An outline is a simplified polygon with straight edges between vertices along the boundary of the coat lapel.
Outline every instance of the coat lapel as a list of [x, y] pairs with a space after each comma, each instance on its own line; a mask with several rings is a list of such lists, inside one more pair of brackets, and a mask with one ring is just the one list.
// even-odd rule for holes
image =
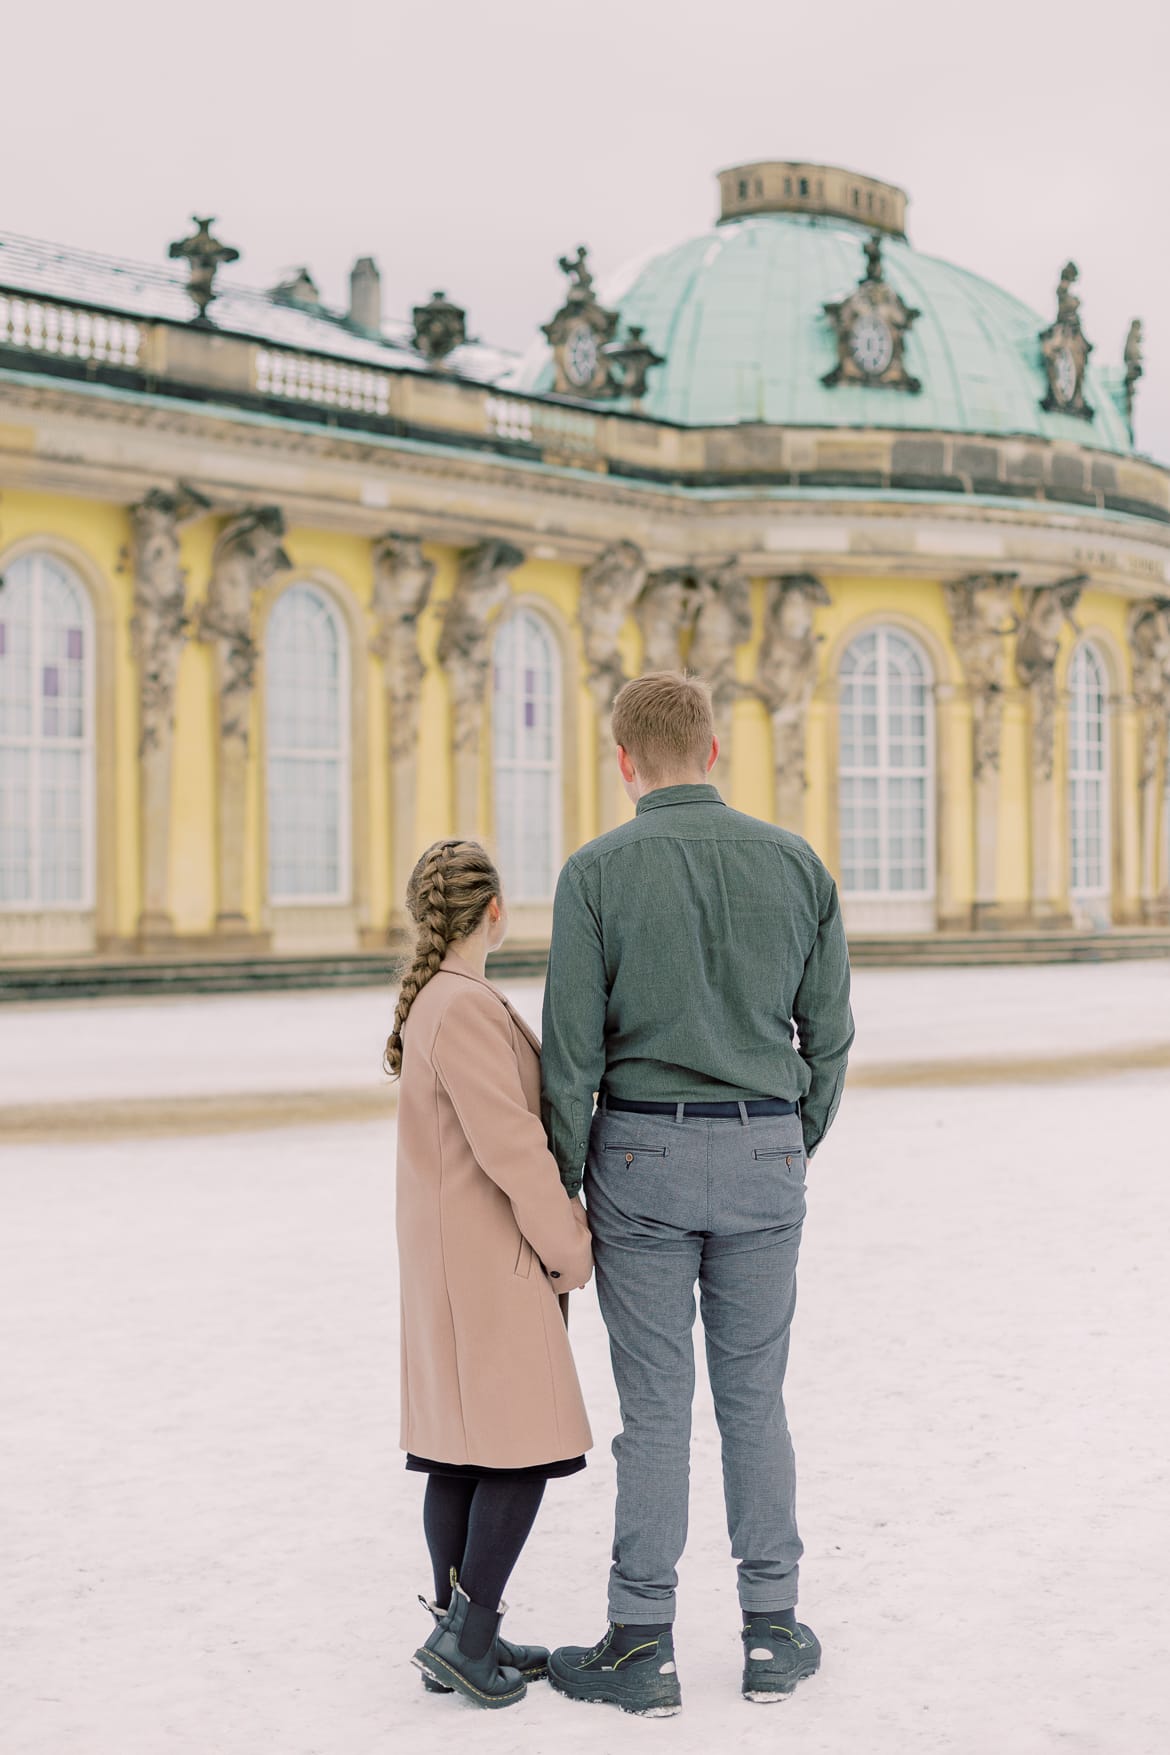
[[539, 1057], [541, 1051], [540, 1040], [516, 1009], [493, 983], [475, 973], [453, 951], [448, 951], [440, 966], [441, 971], [458, 975], [486, 987], [503, 1006], [514, 1023]]

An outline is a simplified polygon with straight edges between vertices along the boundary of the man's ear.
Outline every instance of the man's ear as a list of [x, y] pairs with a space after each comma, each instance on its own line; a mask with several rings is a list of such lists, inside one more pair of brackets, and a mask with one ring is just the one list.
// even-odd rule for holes
[[628, 753], [622, 746], [617, 745], [617, 754], [619, 769], [623, 779], [628, 783], [632, 783], [636, 777], [636, 771]]
[[706, 772], [709, 773], [713, 767], [720, 753], [720, 747], [718, 737], [713, 735], [711, 748], [706, 765]]

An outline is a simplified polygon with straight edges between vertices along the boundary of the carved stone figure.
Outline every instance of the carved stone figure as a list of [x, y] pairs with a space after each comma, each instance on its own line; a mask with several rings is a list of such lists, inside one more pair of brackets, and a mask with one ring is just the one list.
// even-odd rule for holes
[[803, 795], [807, 786], [805, 759], [807, 711], [816, 682], [821, 637], [814, 633], [816, 607], [827, 607], [832, 599], [822, 582], [813, 575], [798, 574], [775, 578], [769, 585], [763, 639], [758, 660], [754, 691], [771, 716], [776, 820], [799, 831], [803, 820]]
[[1157, 773], [1160, 752], [1164, 748], [1167, 726], [1170, 722], [1170, 599], [1156, 598], [1134, 604], [1127, 620], [1133, 672], [1133, 695], [1139, 710], [1141, 747], [1140, 784], [1144, 788], [1153, 782]]
[[256, 651], [253, 635], [253, 604], [256, 595], [278, 571], [287, 570], [292, 565], [280, 542], [285, 530], [283, 515], [277, 507], [267, 507], [241, 514], [226, 525], [215, 544], [209, 590], [199, 618], [198, 637], [214, 648], [220, 712], [220, 734], [222, 740], [238, 740], [246, 750]]
[[507, 543], [489, 539], [466, 553], [462, 558], [453, 595], [447, 605], [438, 647], [438, 658], [451, 686], [454, 716], [454, 745], [456, 752], [477, 748], [482, 721], [482, 709], [490, 660], [489, 617], [511, 597], [510, 574], [524, 561], [523, 551]]
[[139, 941], [144, 948], [174, 932], [170, 909], [170, 835], [174, 706], [178, 669], [189, 626], [185, 600], [185, 575], [180, 563], [179, 530], [182, 523], [208, 508], [208, 501], [192, 489], [181, 487], [174, 491], [154, 489], [131, 512], [134, 611], [130, 626], [132, 646], [139, 673], [139, 824], [141, 907], [138, 925]]
[[823, 308], [833, 327], [838, 355], [836, 366], [820, 380], [827, 386], [846, 383], [918, 393], [922, 383], [907, 371], [904, 356], [906, 335], [920, 312], [909, 305], [885, 281], [881, 257], [882, 241], [880, 234], [874, 232], [864, 247], [866, 267], [857, 288], [844, 300], [826, 303]]
[[1075, 612], [1087, 579], [1082, 575], [1048, 586], [1023, 588], [1014, 660], [1021, 684], [1030, 692], [1032, 717], [1032, 768], [1035, 779], [1048, 782], [1053, 776], [1055, 752], [1055, 664], [1065, 623], [1078, 632]]
[[1044, 410], [1061, 412], [1089, 420], [1093, 419], [1094, 409], [1085, 399], [1083, 390], [1085, 373], [1092, 345], [1085, 336], [1081, 325], [1079, 297], [1071, 290], [1079, 275], [1076, 264], [1070, 260], [1063, 268], [1057, 292], [1057, 315], [1055, 321], [1039, 335], [1041, 357], [1047, 377], [1047, 389], [1040, 405]]
[[433, 363], [441, 360], [456, 348], [466, 342], [466, 311], [450, 300], [442, 290], [436, 290], [426, 304], [414, 307], [412, 311], [413, 341], [416, 348], [427, 360]]
[[1128, 330], [1123, 353], [1125, 375], [1124, 379], [1127, 417], [1132, 433], [1136, 386], [1144, 372], [1143, 337], [1143, 327], [1141, 319], [1134, 319]]
[[389, 712], [389, 752], [393, 763], [413, 756], [417, 740], [420, 697], [425, 668], [418, 649], [418, 621], [429, 600], [435, 572], [435, 564], [423, 557], [421, 541], [415, 537], [389, 534], [374, 549], [373, 611], [377, 627], [370, 648], [384, 662]]
[[955, 645], [972, 695], [974, 714], [973, 772], [976, 780], [998, 771], [1000, 758], [1006, 638], [1017, 631], [1019, 623], [1013, 607], [1016, 573], [973, 575], [944, 585]]
[[689, 667], [709, 686], [716, 710], [727, 709], [740, 690], [735, 674], [735, 650], [750, 638], [752, 629], [750, 585], [734, 556], [720, 565], [697, 573], [698, 603], [694, 637], [689, 657]]
[[636, 606], [636, 615], [644, 638], [643, 673], [662, 670], [677, 671], [682, 668], [681, 643], [683, 635], [694, 626], [701, 602], [698, 578], [690, 568], [677, 568], [663, 571], [649, 578]]
[[201, 218], [193, 216], [195, 231], [190, 237], [170, 243], [168, 254], [170, 259], [187, 261], [189, 272], [187, 291], [196, 307], [196, 314], [191, 322], [208, 327], [211, 321], [206, 314], [210, 304], [218, 296], [214, 287], [215, 277], [219, 267], [239, 259], [240, 251], [214, 238], [209, 230], [215, 222], [213, 217]]
[[626, 680], [618, 645], [619, 634], [644, 586], [648, 570], [642, 552], [635, 544], [624, 541], [610, 545], [584, 571], [581, 578], [580, 617], [588, 670], [587, 683], [599, 715], [607, 715], [616, 694]]
[[174, 697], [179, 663], [189, 626], [185, 603], [185, 574], [179, 563], [179, 529], [183, 523], [209, 507], [209, 502], [193, 489], [180, 487], [176, 492], [154, 489], [131, 511], [134, 594], [134, 611], [130, 626], [134, 654], [139, 667], [141, 708], [139, 752], [159, 747], [173, 727]]
[[607, 343], [601, 350], [611, 368], [617, 368], [618, 376], [614, 382], [615, 392], [636, 402], [645, 394], [647, 375], [652, 368], [664, 363], [664, 356], [659, 355], [645, 340], [643, 326], [630, 324], [623, 340]]

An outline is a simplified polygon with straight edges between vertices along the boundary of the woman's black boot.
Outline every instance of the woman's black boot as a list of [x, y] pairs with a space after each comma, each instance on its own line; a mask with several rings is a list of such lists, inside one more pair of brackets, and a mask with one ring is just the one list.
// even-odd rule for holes
[[[516, 1669], [527, 1683], [546, 1678], [549, 1655], [548, 1648], [516, 1644], [497, 1634], [496, 1655], [500, 1668]], [[434, 1693], [451, 1693], [454, 1689], [424, 1674], [423, 1681], [426, 1691]], [[446, 1612], [435, 1603], [420, 1595], [419, 1601], [433, 1616], [436, 1624], [441, 1622]], [[501, 1606], [501, 1617], [507, 1610], [507, 1603]]]
[[518, 1703], [527, 1692], [527, 1683], [518, 1670], [500, 1665], [497, 1643], [501, 1613], [472, 1602], [452, 1574], [452, 1600], [446, 1613], [438, 1617], [436, 1628], [412, 1660], [427, 1678], [445, 1688], [457, 1691], [479, 1706], [494, 1709]]

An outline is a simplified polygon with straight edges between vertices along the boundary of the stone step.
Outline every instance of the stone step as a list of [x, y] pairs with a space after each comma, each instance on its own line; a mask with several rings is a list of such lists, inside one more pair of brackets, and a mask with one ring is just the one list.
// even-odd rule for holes
[[[398, 961], [386, 953], [242, 956], [234, 958], [94, 958], [65, 963], [13, 962], [0, 969], [0, 1003], [173, 994], [391, 985]], [[1170, 928], [1122, 928], [1108, 933], [1036, 932], [854, 936], [850, 944], [853, 965], [860, 968], [981, 966], [1134, 960], [1170, 957]], [[548, 953], [541, 944], [517, 944], [490, 958], [489, 973], [494, 979], [539, 978], [545, 974]]]

